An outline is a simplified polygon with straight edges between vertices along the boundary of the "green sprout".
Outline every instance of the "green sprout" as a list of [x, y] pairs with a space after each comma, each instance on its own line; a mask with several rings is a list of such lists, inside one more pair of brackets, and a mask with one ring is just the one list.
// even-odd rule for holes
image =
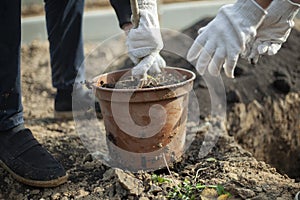
[[160, 183], [161, 185], [161, 183], [172, 182], [170, 180], [161, 176], [154, 174], [151, 176], [152, 181], [156, 183]]
[[199, 199], [199, 194], [206, 188], [212, 188], [216, 190], [218, 195], [219, 196], [223, 195], [227, 195], [229, 198], [231, 195], [230, 193], [225, 191], [224, 187], [221, 185], [203, 185], [199, 183], [195, 184], [191, 184], [190, 181], [186, 180], [183, 181], [183, 182], [176, 187], [174, 187], [173, 186], [172, 191], [170, 191], [167, 197], [170, 199], [181, 200], [195, 200], [196, 198]]

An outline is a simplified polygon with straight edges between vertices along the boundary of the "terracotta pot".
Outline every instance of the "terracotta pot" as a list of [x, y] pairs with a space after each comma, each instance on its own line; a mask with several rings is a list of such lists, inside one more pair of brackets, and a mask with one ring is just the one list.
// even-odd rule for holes
[[134, 89], [116, 89], [101, 87], [101, 83], [115, 83], [126, 75], [130, 75], [130, 70], [125, 70], [117, 71], [101, 75], [95, 78], [94, 90], [96, 96], [100, 103], [106, 131], [107, 144], [109, 148], [110, 155], [116, 167], [123, 168], [133, 171], [157, 169], [165, 166], [165, 161], [172, 162], [180, 158], [184, 150], [186, 125], [188, 108], [188, 101], [189, 93], [193, 87], [194, 73], [184, 69], [167, 67], [166, 71], [178, 74], [185, 77], [185, 81], [176, 84], [152, 88]]

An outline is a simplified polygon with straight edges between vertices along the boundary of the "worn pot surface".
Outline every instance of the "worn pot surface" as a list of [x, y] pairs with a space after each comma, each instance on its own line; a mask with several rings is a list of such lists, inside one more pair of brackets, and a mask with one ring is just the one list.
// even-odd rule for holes
[[110, 149], [111, 156], [123, 165], [127, 165], [130, 169], [134, 168], [155, 168], [161, 165], [163, 161], [161, 156], [164, 154], [167, 161], [176, 160], [182, 155], [184, 149], [185, 137], [185, 128], [187, 119], [188, 105], [188, 93], [191, 91], [195, 77], [194, 73], [184, 69], [167, 67], [167, 72], [178, 73], [186, 77], [185, 81], [175, 84], [153, 88], [133, 89], [117, 89], [100, 87], [98, 83], [114, 83], [119, 80], [125, 75], [130, 75], [130, 70], [125, 70], [108, 73], [95, 78], [97, 82], [94, 86], [96, 96], [99, 100], [106, 130], [108, 145]]

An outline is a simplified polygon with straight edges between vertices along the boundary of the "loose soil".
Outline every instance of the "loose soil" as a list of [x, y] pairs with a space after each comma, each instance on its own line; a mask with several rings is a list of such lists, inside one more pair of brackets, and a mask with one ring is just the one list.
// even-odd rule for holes
[[[29, 45], [22, 46], [22, 82], [25, 125], [32, 130], [35, 136], [67, 169], [70, 177], [68, 182], [56, 188], [44, 189], [26, 186], [15, 181], [4, 169], [0, 168], [0, 199], [10, 200], [15, 199], [137, 199], [145, 200], [150, 199], [166, 199], [174, 186], [186, 180], [193, 184], [213, 185], [220, 184], [232, 195], [231, 199], [250, 199], [254, 200], [267, 199], [278, 199], [285, 200], [292, 199], [300, 189], [299, 179], [300, 175], [300, 120], [299, 116], [300, 104], [300, 53], [300, 32], [294, 28], [287, 42], [283, 46], [278, 55], [270, 57], [262, 57], [255, 67], [243, 60], [239, 61], [236, 73], [236, 79], [229, 79], [222, 75], [227, 95], [227, 122], [222, 123], [216, 118], [209, 116], [210, 98], [205, 83], [199, 75], [194, 83], [194, 89], [199, 99], [201, 110], [201, 124], [193, 127], [197, 131], [194, 141], [180, 161], [170, 166], [171, 176], [168, 170], [164, 169], [153, 172], [142, 172], [134, 174], [120, 170], [111, 169], [93, 158], [82, 143], [76, 132], [74, 121], [53, 120], [53, 100], [55, 92], [51, 85], [51, 75], [49, 61], [48, 43], [36, 41]], [[202, 158], [198, 157], [200, 147], [206, 137], [214, 141], [216, 132], [220, 132], [217, 142], [208, 155]], [[189, 64], [181, 59], [162, 52], [169, 66], [182, 67], [194, 70]], [[197, 34], [196, 30], [210, 20], [205, 19], [183, 32], [195, 38]], [[154, 173], [172, 181], [158, 181], [152, 177]], [[199, 191], [196, 195], [196, 199], [200, 199], [200, 195], [206, 196]], [[86, 45], [86, 54], [90, 49]]]

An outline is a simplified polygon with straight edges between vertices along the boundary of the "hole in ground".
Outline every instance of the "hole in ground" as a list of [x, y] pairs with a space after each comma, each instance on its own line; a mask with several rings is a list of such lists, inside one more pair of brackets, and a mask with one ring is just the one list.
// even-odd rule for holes
[[300, 117], [299, 113], [300, 109], [300, 93], [290, 93], [283, 99], [279, 99], [275, 100], [268, 97], [261, 103], [254, 101], [248, 105], [242, 104], [236, 104], [228, 115], [229, 131], [230, 135], [234, 136], [240, 145], [249, 151], [259, 160], [264, 161], [277, 169], [282, 174], [286, 174], [300, 183]]

